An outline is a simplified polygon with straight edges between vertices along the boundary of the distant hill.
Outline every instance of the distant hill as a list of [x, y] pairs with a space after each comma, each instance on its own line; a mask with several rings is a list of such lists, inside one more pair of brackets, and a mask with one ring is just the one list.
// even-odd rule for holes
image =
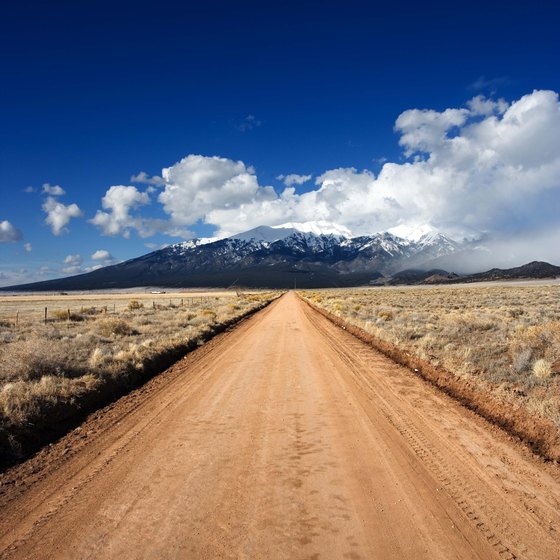
[[508, 269], [504, 269], [494, 268], [485, 272], [469, 275], [461, 278], [460, 282], [478, 282], [487, 281], [510, 280], [533, 279], [543, 279], [560, 277], [560, 267], [541, 261], [534, 261], [521, 266]]
[[438, 273], [432, 274], [424, 279], [424, 284], [431, 284], [448, 283], [452, 281], [460, 280], [461, 277], [457, 274], [452, 272], [448, 273], [444, 272], [442, 273]]
[[381, 277], [371, 282], [372, 285], [409, 285], [432, 284], [465, 283], [512, 280], [535, 279], [543, 279], [560, 277], [560, 267], [539, 261], [534, 261], [527, 264], [509, 269], [494, 268], [485, 272], [468, 275], [460, 275], [440, 269], [430, 270], [423, 270], [409, 269], [398, 272], [390, 276]]
[[407, 270], [400, 271], [388, 277], [384, 277], [372, 282], [372, 284], [385, 285], [408, 285], [426, 283], [426, 284], [435, 283], [441, 283], [446, 282], [460, 278], [457, 274], [448, 272], [440, 269], [421, 270], [413, 269], [405, 269]]

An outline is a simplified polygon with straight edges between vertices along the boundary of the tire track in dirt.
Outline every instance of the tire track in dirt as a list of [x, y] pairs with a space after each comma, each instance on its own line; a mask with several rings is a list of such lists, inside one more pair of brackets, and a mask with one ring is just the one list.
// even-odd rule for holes
[[394, 558], [450, 559], [455, 558], [559, 558], [560, 486], [557, 467], [542, 464], [470, 412], [325, 319], [290, 293], [229, 332], [219, 336], [145, 386], [91, 417], [83, 426], [34, 458], [0, 476], [0, 555], [4, 558], [273, 558], [283, 559]]

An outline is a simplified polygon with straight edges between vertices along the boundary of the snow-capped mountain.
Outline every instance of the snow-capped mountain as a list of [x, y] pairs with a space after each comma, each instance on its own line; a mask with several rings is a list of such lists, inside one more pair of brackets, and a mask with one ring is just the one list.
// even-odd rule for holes
[[431, 229], [413, 232], [405, 238], [388, 231], [365, 236], [351, 237], [347, 228], [324, 222], [289, 223], [274, 227], [262, 226], [222, 239], [198, 239], [181, 242], [134, 259], [81, 275], [29, 285], [29, 289], [81, 289], [141, 286], [227, 286], [235, 283], [246, 286], [288, 287], [295, 284], [304, 287], [366, 284], [381, 277], [409, 268], [431, 269], [435, 260], [452, 254], [460, 248], [454, 241]]

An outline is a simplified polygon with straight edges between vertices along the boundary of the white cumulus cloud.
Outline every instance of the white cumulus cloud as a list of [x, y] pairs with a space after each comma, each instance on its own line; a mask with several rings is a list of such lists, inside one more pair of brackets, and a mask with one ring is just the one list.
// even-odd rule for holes
[[32, 252], [32, 244], [30, 243], [25, 243], [24, 246], [25, 251], [28, 252]]
[[113, 257], [109, 251], [105, 250], [97, 250], [91, 255], [91, 259], [93, 260], [102, 261], [112, 261]]
[[150, 177], [145, 171], [141, 171], [137, 174], [131, 176], [130, 181], [134, 183], [137, 183], [150, 185], [163, 186], [166, 182], [160, 177], [155, 175]]
[[[42, 186], [42, 193], [45, 194], [53, 196], [61, 196], [67, 193], [58, 185], [51, 185], [48, 183], [44, 183]], [[29, 191], [27, 192], [31, 192], [33, 191]]]
[[83, 213], [76, 203], [65, 205], [58, 201], [53, 196], [48, 196], [42, 206], [43, 211], [47, 214], [45, 221], [46, 224], [50, 226], [53, 234], [58, 236], [68, 231], [66, 226], [72, 218], [82, 217]]
[[[190, 225], [207, 218], [211, 213], [223, 210], [235, 211], [244, 204], [264, 202], [276, 198], [273, 187], [260, 187], [253, 168], [247, 166], [242, 162], [219, 157], [207, 157], [199, 155], [190, 155], [171, 167], [163, 169], [162, 175], [166, 182], [165, 189], [160, 194], [158, 199], [163, 205], [165, 212], [171, 216], [172, 223], [178, 226]], [[207, 223], [215, 223], [210, 218]]]
[[8, 220], [4, 220], [0, 222], [0, 243], [10, 243], [20, 241], [22, 238], [22, 234], [20, 230], [12, 225]]
[[487, 116], [494, 114], [502, 114], [508, 109], [509, 105], [504, 99], [495, 100], [489, 99], [482, 95], [477, 95], [466, 103], [472, 116], [478, 115]]
[[83, 259], [80, 254], [73, 254], [75, 255], [70, 254], [65, 258], [63, 262], [65, 266], [61, 269], [63, 273], [68, 274], [76, 274], [84, 271], [81, 266], [83, 262]]
[[77, 254], [73, 255], [68, 255], [64, 260], [64, 264], [72, 266], [77, 266], [82, 264], [83, 263], [83, 259], [80, 254]]
[[99, 227], [104, 235], [122, 235], [128, 239], [131, 229], [143, 230], [143, 225], [141, 219], [130, 214], [131, 210], [150, 202], [149, 195], [144, 192], [140, 192], [135, 186], [127, 186], [119, 185], [110, 187], [102, 199], [102, 206], [107, 212], [98, 210], [95, 217], [89, 221]]
[[429, 152], [439, 148], [445, 140], [449, 130], [464, 125], [470, 113], [467, 109], [447, 109], [443, 111], [411, 109], [403, 112], [396, 120], [395, 129], [402, 135], [398, 143], [405, 149], [405, 153], [408, 157], [416, 152]]
[[287, 175], [280, 175], [276, 178], [283, 182], [287, 187], [291, 187], [295, 185], [301, 185], [311, 180], [313, 175], [307, 175], [289, 174]]

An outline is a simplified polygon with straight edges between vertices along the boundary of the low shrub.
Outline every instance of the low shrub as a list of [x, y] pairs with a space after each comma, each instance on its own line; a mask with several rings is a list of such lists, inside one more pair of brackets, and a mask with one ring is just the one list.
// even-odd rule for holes
[[129, 336], [138, 334], [138, 331], [135, 329], [124, 320], [116, 318], [106, 318], [98, 322], [96, 326], [96, 332], [102, 336], [108, 337], [121, 336]]

